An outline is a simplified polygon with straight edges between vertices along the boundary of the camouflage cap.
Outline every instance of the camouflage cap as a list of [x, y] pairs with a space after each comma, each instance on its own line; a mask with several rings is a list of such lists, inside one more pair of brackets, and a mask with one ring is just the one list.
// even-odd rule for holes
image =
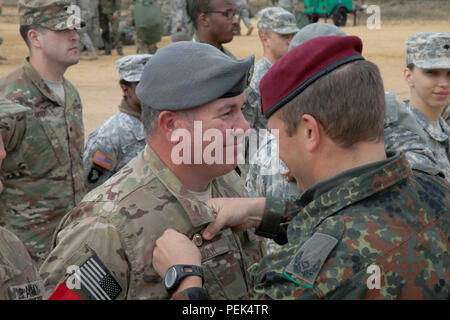
[[139, 82], [144, 69], [145, 65], [150, 59], [154, 55], [150, 54], [138, 54], [126, 56], [116, 61], [116, 67], [119, 74], [119, 79], [125, 80], [129, 82]]
[[412, 64], [420, 68], [429, 69], [450, 69], [450, 33], [417, 33], [407, 38], [405, 42], [406, 46], [407, 60], [407, 65]]
[[54, 31], [60, 31], [70, 29], [79, 29], [85, 26], [85, 22], [81, 19], [80, 10], [76, 10], [77, 6], [71, 5], [70, 0], [19, 0], [18, 7], [19, 5], [20, 26], [31, 25], [39, 25]]
[[264, 29], [269, 29], [274, 31], [280, 34], [288, 34], [297, 33], [299, 30], [296, 24], [296, 20], [294, 15], [286, 10], [280, 7], [269, 7], [259, 11], [258, 16], [258, 22], [257, 26], [259, 30]]
[[2, 97], [0, 97], [0, 119], [5, 117], [12, 116], [18, 114], [27, 112], [32, 109], [27, 107], [19, 105], [6, 99]]

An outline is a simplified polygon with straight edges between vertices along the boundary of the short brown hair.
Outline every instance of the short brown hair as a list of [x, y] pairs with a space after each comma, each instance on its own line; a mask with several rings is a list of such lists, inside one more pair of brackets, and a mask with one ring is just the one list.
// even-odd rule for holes
[[374, 64], [364, 59], [346, 64], [317, 80], [295, 98], [274, 114], [284, 122], [289, 137], [294, 134], [303, 114], [308, 114], [314, 117], [324, 127], [326, 135], [343, 148], [351, 148], [355, 143], [363, 141], [384, 141], [384, 131], [383, 126], [386, 109], [384, 87], [378, 67]]

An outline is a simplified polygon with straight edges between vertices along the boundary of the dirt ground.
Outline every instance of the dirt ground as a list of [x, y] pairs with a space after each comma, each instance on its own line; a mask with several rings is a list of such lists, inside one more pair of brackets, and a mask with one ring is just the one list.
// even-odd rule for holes
[[[409, 35], [419, 32], [449, 32], [450, 18], [437, 20], [391, 21], [383, 23], [383, 17], [381, 17], [381, 30], [371, 30], [366, 27], [365, 21], [361, 21], [361, 25], [353, 26], [353, 21], [349, 18], [349, 24], [342, 29], [348, 34], [359, 36], [363, 41], [364, 46], [363, 51], [365, 58], [377, 64], [381, 71], [386, 91], [395, 91], [400, 98], [407, 98], [410, 93], [402, 76], [406, 59], [404, 41]], [[118, 82], [118, 76], [115, 66], [115, 62], [119, 57], [114, 50], [112, 56], [101, 56], [98, 60], [90, 61], [81, 61], [76, 65], [69, 68], [65, 75], [79, 90], [84, 108], [84, 119], [86, 136], [115, 113], [121, 98], [121, 92]], [[0, 62], [0, 78], [20, 66], [23, 60], [28, 54], [28, 50], [19, 33], [17, 9], [5, 7], [0, 18], [0, 35], [4, 41], [0, 48], [0, 56], [5, 57], [9, 60]], [[257, 61], [262, 56], [262, 49], [256, 31], [250, 36], [243, 36], [235, 37], [233, 41], [225, 46], [239, 58], [254, 54]], [[135, 54], [135, 46], [125, 46], [124, 55]], [[170, 43], [170, 37], [165, 37], [157, 46], [164, 47]], [[247, 30], [242, 26], [244, 35]], [[253, 25], [256, 25], [256, 20], [252, 20]]]

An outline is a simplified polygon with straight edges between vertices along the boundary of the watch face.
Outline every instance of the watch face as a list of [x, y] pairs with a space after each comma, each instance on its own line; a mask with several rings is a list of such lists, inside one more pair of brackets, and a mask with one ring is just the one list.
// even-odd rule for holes
[[175, 283], [177, 277], [177, 273], [175, 269], [176, 268], [170, 267], [172, 268], [169, 268], [166, 274], [165, 279], [165, 284], [166, 288], [171, 288]]

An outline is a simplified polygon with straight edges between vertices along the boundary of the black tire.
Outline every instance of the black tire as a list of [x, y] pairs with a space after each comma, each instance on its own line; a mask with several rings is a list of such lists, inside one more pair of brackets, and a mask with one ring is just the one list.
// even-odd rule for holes
[[346, 25], [347, 17], [347, 11], [344, 7], [340, 7], [333, 15], [333, 21], [336, 26], [341, 27], [339, 26], [344, 26]]
[[313, 15], [309, 15], [309, 19], [310, 23], [314, 23], [318, 22], [319, 18], [316, 14], [311, 14]]

